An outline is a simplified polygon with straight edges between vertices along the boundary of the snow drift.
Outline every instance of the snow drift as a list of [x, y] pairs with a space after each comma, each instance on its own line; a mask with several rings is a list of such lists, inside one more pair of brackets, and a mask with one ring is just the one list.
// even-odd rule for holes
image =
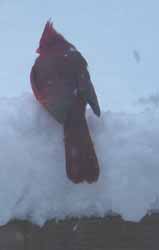
[[101, 174], [98, 182], [92, 185], [85, 183], [76, 185], [70, 182], [66, 176], [65, 169], [65, 165], [62, 127], [35, 101], [31, 94], [27, 94], [16, 98], [0, 98], [0, 196], [0, 225], [4, 224], [13, 218], [28, 219], [35, 223], [41, 225], [47, 220], [52, 218], [61, 219], [68, 217], [92, 216], [93, 215], [101, 217], [110, 213], [117, 213], [127, 220], [138, 221], [148, 212], [159, 208], [159, 116], [159, 111], [157, 107], [144, 110], [139, 114], [114, 113], [110, 112], [103, 113], [101, 119], [96, 118], [91, 111], [88, 111], [88, 122], [99, 160], [101, 168]]

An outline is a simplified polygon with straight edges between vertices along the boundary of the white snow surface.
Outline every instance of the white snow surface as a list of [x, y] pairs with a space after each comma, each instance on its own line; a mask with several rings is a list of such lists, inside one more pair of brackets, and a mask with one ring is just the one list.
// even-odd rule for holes
[[103, 113], [100, 119], [96, 118], [92, 111], [88, 110], [87, 115], [88, 122], [99, 160], [101, 170], [100, 177], [97, 183], [91, 184], [84, 183], [80, 184], [74, 184], [66, 177], [62, 127], [39, 105], [31, 94], [27, 93], [19, 97], [0, 99], [0, 197], [0, 225], [5, 224], [11, 219], [17, 218], [22, 219], [28, 219], [37, 224], [42, 225], [48, 220], [53, 218], [58, 219], [63, 219], [67, 217], [97, 216], [102, 217], [111, 213], [120, 214], [125, 220], [138, 221], [150, 211], [159, 209], [159, 111], [158, 107], [148, 108], [137, 114], [118, 113], [114, 113], [110, 111]]

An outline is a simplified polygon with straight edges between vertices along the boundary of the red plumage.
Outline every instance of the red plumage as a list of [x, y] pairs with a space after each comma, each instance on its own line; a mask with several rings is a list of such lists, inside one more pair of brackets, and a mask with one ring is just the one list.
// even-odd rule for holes
[[87, 103], [91, 106], [96, 115], [100, 117], [100, 109], [95, 91], [91, 81], [89, 73], [87, 69], [87, 63], [79, 51], [60, 34], [55, 30], [51, 22], [48, 21], [45, 26], [40, 42], [39, 48], [37, 50], [39, 56], [36, 60], [32, 68], [30, 78], [31, 76], [31, 85], [36, 98], [48, 111], [55, 119], [61, 123], [64, 128], [64, 137], [66, 166], [66, 171], [69, 178], [75, 183], [86, 181], [86, 182], [91, 183], [97, 180], [99, 175], [99, 166], [93, 143], [90, 136], [85, 116], [86, 107]]

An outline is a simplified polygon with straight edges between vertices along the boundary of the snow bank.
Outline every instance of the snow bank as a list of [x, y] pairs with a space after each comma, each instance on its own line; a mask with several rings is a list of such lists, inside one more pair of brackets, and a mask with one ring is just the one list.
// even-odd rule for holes
[[68, 180], [65, 173], [65, 165], [63, 141], [63, 131], [61, 126], [39, 105], [30, 94], [26, 94], [20, 97], [5, 99], [7, 98], [0, 99], [0, 187], [0, 224], [4, 224], [13, 218], [28, 219], [40, 225], [49, 219], [54, 218], [58, 219], [75, 216], [79, 217], [95, 215], [100, 217], [110, 213], [118, 213], [126, 220], [138, 221], [148, 212], [159, 207], [159, 109], [148, 109], [139, 114], [112, 113], [112, 112], [103, 113], [101, 119], [96, 118], [90, 110], [88, 113], [88, 122], [95, 145], [101, 167], [101, 174], [98, 182], [91, 185], [85, 183], [83, 184], [75, 185]]

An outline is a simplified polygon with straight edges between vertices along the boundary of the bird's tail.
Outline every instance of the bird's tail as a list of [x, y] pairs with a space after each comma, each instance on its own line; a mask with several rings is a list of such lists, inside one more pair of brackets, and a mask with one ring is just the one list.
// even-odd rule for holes
[[91, 183], [97, 181], [99, 174], [99, 167], [97, 158], [93, 144], [93, 143], [90, 136], [88, 126], [86, 121], [85, 116], [83, 111], [81, 111], [81, 107], [76, 103], [73, 108], [67, 120], [64, 125], [64, 136], [65, 148], [66, 168], [67, 176], [75, 183], [79, 183], [85, 181], [89, 183]]

